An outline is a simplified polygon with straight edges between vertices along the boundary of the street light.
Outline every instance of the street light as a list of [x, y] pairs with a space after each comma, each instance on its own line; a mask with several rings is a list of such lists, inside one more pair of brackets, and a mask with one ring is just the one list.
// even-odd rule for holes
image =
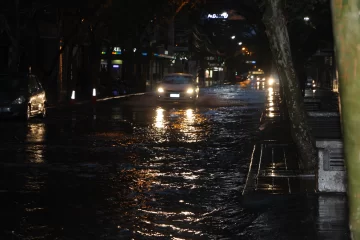
[[244, 47], [241, 49], [244, 51], [247, 49]]
[[235, 35], [234, 34], [231, 38], [231, 39], [235, 39]]
[[304, 16], [304, 21], [309, 21], [310, 19], [307, 15], [305, 18]]
[[242, 42], [239, 42], [238, 45], [242, 45]]

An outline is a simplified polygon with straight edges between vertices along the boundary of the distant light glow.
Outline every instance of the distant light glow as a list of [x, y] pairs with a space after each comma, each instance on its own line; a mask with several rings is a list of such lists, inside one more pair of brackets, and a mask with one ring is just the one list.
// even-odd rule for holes
[[96, 97], [96, 88], [93, 88], [92, 95], [94, 97]]
[[235, 39], [237, 37], [233, 35], [231, 38], [231, 39]]
[[309, 21], [310, 19], [307, 15], [305, 18], [304, 16], [304, 21]]
[[113, 68], [119, 68], [119, 65], [113, 65]]
[[242, 45], [242, 42], [239, 42], [238, 45]]

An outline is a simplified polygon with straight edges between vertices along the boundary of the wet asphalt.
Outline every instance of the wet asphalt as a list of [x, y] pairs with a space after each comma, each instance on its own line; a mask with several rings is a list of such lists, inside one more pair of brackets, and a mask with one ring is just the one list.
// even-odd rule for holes
[[[95, 105], [87, 104], [74, 106], [70, 108], [50, 109], [46, 120], [35, 118], [26, 123], [20, 121], [0, 120], [0, 239], [318, 239], [311, 211], [319, 200], [315, 197], [291, 196], [277, 199], [269, 205], [244, 204], [241, 192], [245, 183], [253, 147], [259, 136], [259, 121], [264, 106], [266, 87], [243, 83], [202, 89], [198, 105], [170, 104], [158, 104], [151, 94], [100, 102]], [[288, 214], [287, 208], [296, 208], [297, 215]]]

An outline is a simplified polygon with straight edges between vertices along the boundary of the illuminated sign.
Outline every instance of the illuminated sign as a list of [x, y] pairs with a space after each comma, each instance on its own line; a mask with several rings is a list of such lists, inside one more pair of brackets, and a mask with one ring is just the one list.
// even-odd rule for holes
[[246, 61], [246, 63], [251, 64], [256, 64], [256, 61]]
[[227, 12], [225, 12], [221, 14], [208, 14], [207, 18], [212, 19], [227, 19], [229, 16]]

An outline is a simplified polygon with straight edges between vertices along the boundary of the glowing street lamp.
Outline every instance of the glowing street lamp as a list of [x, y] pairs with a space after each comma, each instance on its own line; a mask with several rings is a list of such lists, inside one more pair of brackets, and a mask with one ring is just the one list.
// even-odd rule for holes
[[238, 44], [239, 46], [242, 45], [242, 42], [239, 42]]
[[309, 21], [310, 19], [307, 15], [305, 18], [304, 16], [304, 21]]
[[235, 35], [234, 34], [231, 38], [231, 39], [235, 39]]

